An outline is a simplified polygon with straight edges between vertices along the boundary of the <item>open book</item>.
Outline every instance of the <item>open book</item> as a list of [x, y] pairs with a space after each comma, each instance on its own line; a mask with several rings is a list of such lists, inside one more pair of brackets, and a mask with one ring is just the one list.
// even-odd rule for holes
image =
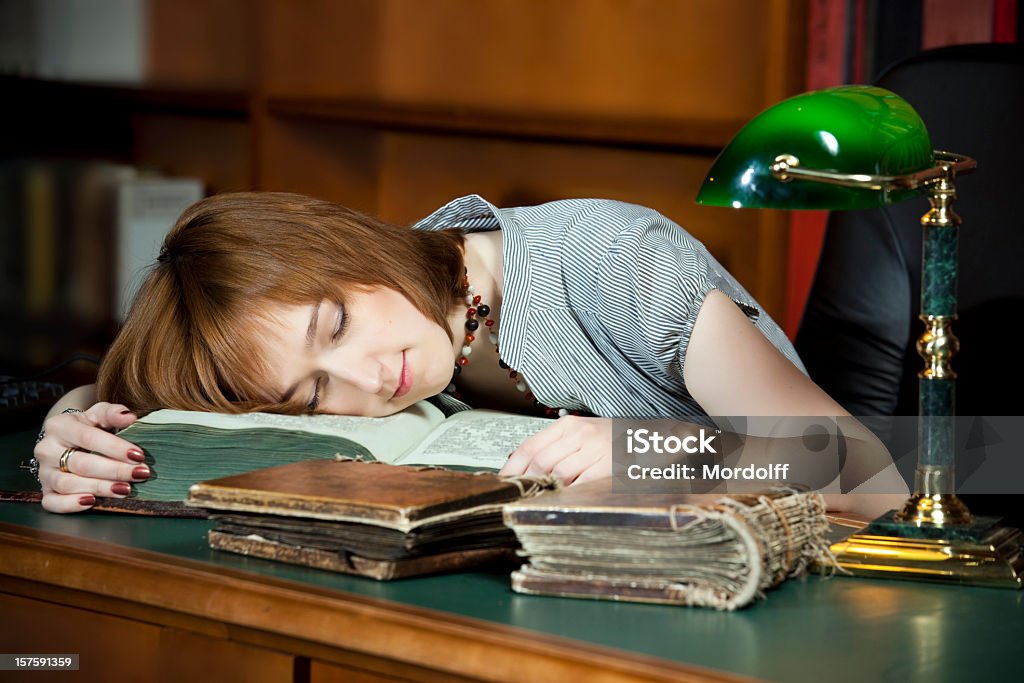
[[486, 410], [468, 410], [448, 417], [430, 402], [423, 401], [395, 415], [379, 418], [362, 418], [328, 415], [293, 416], [259, 413], [234, 415], [172, 410], [155, 411], [120, 432], [119, 436], [141, 447], [153, 474], [148, 481], [133, 484], [133, 495], [125, 499], [101, 499], [96, 509], [111, 509], [148, 514], [202, 514], [183, 505], [190, 486], [196, 482], [234, 475], [262, 468], [305, 460], [333, 459], [337, 456], [402, 465], [430, 465], [470, 471], [498, 471], [511, 451], [528, 436], [551, 424], [551, 420]]

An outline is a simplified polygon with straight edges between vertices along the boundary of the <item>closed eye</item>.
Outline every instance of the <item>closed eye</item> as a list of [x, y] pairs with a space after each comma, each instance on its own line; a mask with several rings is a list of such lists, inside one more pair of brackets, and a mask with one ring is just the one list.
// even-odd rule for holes
[[311, 412], [315, 412], [319, 405], [321, 399], [320, 394], [321, 379], [319, 376], [314, 382], [312, 398], [307, 402], [307, 407]]
[[[336, 305], [337, 313], [334, 331], [330, 338], [330, 343], [334, 344], [344, 335], [349, 325], [350, 317], [346, 314], [344, 306], [340, 303]], [[310, 411], [315, 412], [321, 401], [321, 392], [323, 381], [319, 376], [315, 381], [312, 396], [308, 402], [307, 407]]]
[[337, 317], [334, 331], [330, 339], [331, 343], [335, 343], [343, 336], [349, 325], [350, 317], [346, 313], [344, 306], [340, 304], [337, 304]]

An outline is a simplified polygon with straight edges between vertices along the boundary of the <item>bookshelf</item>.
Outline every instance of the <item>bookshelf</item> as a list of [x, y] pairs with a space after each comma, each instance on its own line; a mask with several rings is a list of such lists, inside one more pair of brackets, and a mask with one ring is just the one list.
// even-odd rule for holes
[[[2, 158], [101, 159], [203, 179], [209, 192], [249, 189], [298, 191], [345, 203], [395, 222], [412, 222], [455, 196], [476, 191], [499, 205], [534, 203], [570, 196], [600, 196], [648, 204], [681, 223], [705, 243], [776, 318], [783, 313], [787, 223], [783, 215], [698, 207], [691, 200], [714, 156], [744, 122], [766, 106], [801, 89], [807, 0], [697, 0], [690, 2], [583, 0], [505, 2], [501, 0], [290, 2], [286, 0], [148, 0], [146, 18], [146, 77], [137, 84], [72, 83], [24, 76], [0, 76], [4, 100], [20, 102], [5, 112], [9, 129], [20, 133], [0, 139]], [[59, 305], [46, 315], [4, 310], [17, 323], [0, 348], [0, 362], [39, 367], [83, 346], [98, 353], [116, 328], [111, 319], [78, 320]], [[47, 352], [28, 353], [45, 336]]]

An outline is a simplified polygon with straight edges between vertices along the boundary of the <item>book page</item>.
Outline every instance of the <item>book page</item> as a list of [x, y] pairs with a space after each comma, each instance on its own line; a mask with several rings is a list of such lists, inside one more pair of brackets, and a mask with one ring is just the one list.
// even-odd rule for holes
[[283, 415], [267, 413], [226, 414], [192, 411], [168, 410], [155, 411], [139, 421], [150, 424], [174, 424], [197, 425], [226, 430], [263, 428], [305, 432], [347, 438], [362, 445], [378, 459], [387, 462], [394, 462], [426, 437], [435, 426], [445, 421], [443, 413], [429, 402], [421, 401], [405, 410], [390, 416], [373, 418], [332, 415]]
[[480, 409], [460, 412], [447, 419], [419, 446], [400, 459], [396, 464], [409, 465], [454, 465], [483, 470], [500, 470], [509, 454], [527, 437], [551, 425], [553, 420]]

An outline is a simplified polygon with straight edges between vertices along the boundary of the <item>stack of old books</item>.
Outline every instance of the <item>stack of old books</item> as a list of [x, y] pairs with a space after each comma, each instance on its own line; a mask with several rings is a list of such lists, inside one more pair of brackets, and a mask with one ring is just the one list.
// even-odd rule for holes
[[384, 580], [468, 568], [515, 558], [517, 543], [514, 535], [502, 522], [502, 505], [535, 495], [555, 482], [547, 479], [504, 478], [488, 472], [472, 473], [429, 467], [398, 466], [342, 458], [338, 460], [307, 460], [197, 483], [190, 488], [187, 504], [204, 509], [215, 523], [208, 536], [211, 547], [252, 556]]
[[821, 496], [791, 489], [724, 497], [613, 493], [610, 479], [567, 488], [504, 507], [504, 522], [515, 531], [529, 562], [511, 575], [514, 590], [525, 593], [711, 607], [728, 610], [744, 606], [763, 595], [765, 590], [801, 573], [827, 553], [825, 506]]

